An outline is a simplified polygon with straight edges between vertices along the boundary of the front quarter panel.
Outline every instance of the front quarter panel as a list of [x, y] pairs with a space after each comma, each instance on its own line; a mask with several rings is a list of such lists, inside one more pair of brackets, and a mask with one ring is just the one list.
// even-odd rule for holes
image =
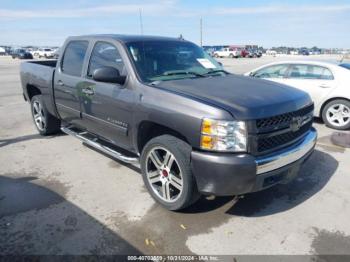
[[[160, 88], [140, 84], [140, 98], [137, 112], [135, 115], [135, 128], [137, 129], [142, 121], [150, 121], [170, 128], [176, 131], [185, 137], [192, 147], [199, 148], [201, 127], [202, 119], [206, 117], [215, 119], [230, 120], [234, 120], [228, 112], [197, 100], [164, 90]], [[137, 145], [137, 132], [134, 132], [134, 144]]]

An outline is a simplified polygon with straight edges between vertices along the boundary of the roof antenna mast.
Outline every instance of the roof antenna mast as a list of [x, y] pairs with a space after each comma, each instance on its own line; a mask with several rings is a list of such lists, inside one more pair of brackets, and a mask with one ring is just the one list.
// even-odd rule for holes
[[141, 7], [139, 10], [140, 27], [141, 35], [143, 35], [143, 27], [142, 14]]

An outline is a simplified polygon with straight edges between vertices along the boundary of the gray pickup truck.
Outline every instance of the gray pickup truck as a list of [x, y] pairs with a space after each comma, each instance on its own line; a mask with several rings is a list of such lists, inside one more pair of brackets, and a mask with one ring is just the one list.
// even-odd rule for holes
[[166, 208], [172, 210], [181, 209], [195, 202], [200, 195], [240, 195], [264, 189], [280, 183], [286, 183], [297, 175], [302, 164], [314, 150], [317, 134], [312, 126], [313, 104], [306, 93], [284, 85], [232, 74], [225, 71], [219, 63], [205, 53], [201, 48], [190, 42], [173, 38], [146, 36], [110, 35], [92, 35], [67, 38], [58, 60], [22, 62], [20, 73], [24, 99], [30, 103], [34, 122], [40, 134], [47, 135], [62, 131], [82, 140], [85, 144], [126, 163], [140, 164], [145, 185], [154, 199]]

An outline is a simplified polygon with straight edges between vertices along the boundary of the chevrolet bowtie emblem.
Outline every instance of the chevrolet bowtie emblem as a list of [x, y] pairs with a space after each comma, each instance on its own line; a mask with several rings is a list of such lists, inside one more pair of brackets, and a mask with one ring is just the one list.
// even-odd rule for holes
[[293, 132], [294, 132], [298, 131], [301, 127], [303, 123], [303, 118], [299, 116], [297, 117], [293, 117], [290, 123], [290, 127]]

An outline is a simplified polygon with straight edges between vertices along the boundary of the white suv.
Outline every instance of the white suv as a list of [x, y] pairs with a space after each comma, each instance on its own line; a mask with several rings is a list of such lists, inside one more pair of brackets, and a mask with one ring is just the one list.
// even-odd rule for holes
[[49, 58], [53, 58], [54, 56], [54, 50], [49, 48], [41, 48], [37, 50], [34, 54], [36, 56], [40, 58], [42, 57]]
[[240, 51], [238, 49], [226, 48], [221, 49], [223, 50], [217, 51], [216, 51], [213, 53], [214, 57], [219, 58], [225, 57], [225, 58], [229, 57], [230, 58], [238, 58], [240, 55]]

